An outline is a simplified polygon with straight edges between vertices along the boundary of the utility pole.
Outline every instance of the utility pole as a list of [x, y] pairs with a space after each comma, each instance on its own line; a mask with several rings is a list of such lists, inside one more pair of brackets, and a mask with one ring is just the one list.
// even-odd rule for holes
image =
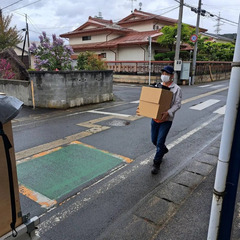
[[22, 55], [21, 60], [23, 61], [24, 54], [26, 42], [27, 42], [28, 50], [28, 60], [29, 68], [31, 68], [31, 59], [30, 48], [29, 50], [30, 46], [29, 35], [29, 31], [27, 19], [27, 14], [25, 14], [26, 26], [26, 28], [22, 30], [26, 31], [25, 32], [24, 42], [23, 44]]
[[238, 30], [234, 54], [229, 88], [226, 107], [226, 111], [224, 121], [218, 161], [214, 189], [208, 233], [208, 240], [229, 240], [231, 236], [231, 231], [237, 190], [240, 167], [240, 160], [239, 162], [240, 150], [239, 146], [240, 144], [240, 110], [239, 106], [240, 102], [240, 80], [239, 82], [240, 74], [240, 18], [239, 16]]
[[29, 29], [27, 19], [27, 14], [25, 14], [26, 22], [26, 29], [27, 37], [28, 51], [28, 58], [29, 68], [31, 68], [31, 61], [30, 46], [29, 33]]
[[[197, 42], [198, 40], [195, 42], [193, 55], [192, 70], [192, 79], [191, 81], [193, 85], [194, 83], [194, 79], [195, 75], [196, 65], [197, 49]], [[201, 0], [199, 0], [198, 6], [197, 17], [196, 30], [196, 34], [198, 37], [199, 31], [200, 15], [201, 13]]]
[[152, 51], [152, 46], [151, 48], [152, 41], [152, 37], [150, 36], [148, 37], [149, 43], [149, 86], [151, 83], [151, 61], [152, 53], [151, 55]]
[[[177, 34], [176, 46], [175, 53], [175, 62], [179, 60], [180, 49], [181, 39], [181, 34], [182, 22], [183, 10], [183, 6], [184, 0], [180, 0], [179, 13], [178, 23]], [[178, 82], [178, 78], [179, 78], [178, 74], [175, 70], [174, 78], [174, 82], [176, 83]]]

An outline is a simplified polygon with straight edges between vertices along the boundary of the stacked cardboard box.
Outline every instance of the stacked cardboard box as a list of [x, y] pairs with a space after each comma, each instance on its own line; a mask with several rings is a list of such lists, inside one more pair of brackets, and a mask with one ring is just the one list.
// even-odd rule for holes
[[[1, 136], [0, 137], [0, 237], [7, 233], [12, 231], [11, 230], [10, 223], [12, 222], [12, 218], [11, 203], [10, 192], [9, 179], [7, 163], [3, 140]], [[20, 207], [19, 190], [18, 185], [16, 165], [14, 147], [10, 148], [10, 154], [12, 166], [12, 171], [14, 186], [15, 199], [16, 207], [16, 217], [17, 221], [16, 223], [16, 227], [20, 225], [22, 222], [21, 211]], [[8, 137], [11, 144], [13, 147], [13, 140], [12, 127], [11, 122], [7, 122], [7, 123], [3, 125], [3, 128], [5, 133]]]
[[160, 88], [148, 87], [142, 87], [141, 96], [140, 94], [139, 111], [139, 115], [140, 115], [151, 118], [160, 120], [161, 118], [162, 113], [167, 111], [170, 108], [172, 99], [172, 95], [173, 95], [171, 91]]

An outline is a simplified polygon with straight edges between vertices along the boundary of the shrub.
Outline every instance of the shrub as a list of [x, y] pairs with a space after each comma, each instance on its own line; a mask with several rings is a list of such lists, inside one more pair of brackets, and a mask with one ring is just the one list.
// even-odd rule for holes
[[78, 56], [76, 69], [79, 70], [105, 70], [106, 68], [106, 66], [103, 60], [99, 59], [98, 56], [93, 53], [89, 52], [83, 52], [85, 53], [80, 53]]
[[11, 64], [5, 59], [0, 59], [0, 77], [4, 79], [14, 79], [15, 75], [15, 74], [12, 69]]
[[158, 54], [154, 55], [154, 59], [157, 61], [162, 61], [165, 57], [166, 59], [166, 53], [156, 53]]

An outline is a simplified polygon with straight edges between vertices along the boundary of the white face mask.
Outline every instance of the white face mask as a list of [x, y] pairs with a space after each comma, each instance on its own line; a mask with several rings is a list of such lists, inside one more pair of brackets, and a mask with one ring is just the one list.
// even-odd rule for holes
[[161, 80], [164, 82], [169, 82], [170, 80], [170, 76], [168, 75], [161, 75]]

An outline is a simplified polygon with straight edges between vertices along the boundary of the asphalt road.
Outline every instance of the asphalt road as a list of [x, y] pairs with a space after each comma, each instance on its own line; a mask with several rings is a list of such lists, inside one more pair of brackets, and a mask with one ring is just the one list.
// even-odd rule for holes
[[[36, 215], [41, 217], [41, 223], [38, 229], [42, 239], [97, 239], [115, 222], [135, 205], [149, 192], [170, 179], [185, 167], [197, 153], [220, 135], [224, 116], [223, 108], [226, 103], [227, 89], [229, 81], [222, 81], [213, 83], [193, 86], [182, 86], [183, 94], [183, 103], [175, 118], [174, 123], [168, 136], [167, 143], [170, 151], [164, 159], [160, 174], [154, 177], [150, 174], [152, 158], [155, 150], [150, 140], [150, 119], [135, 116], [136, 110], [141, 89], [141, 85], [114, 84], [114, 91], [115, 98], [114, 102], [88, 106], [67, 110], [49, 110], [24, 108], [20, 114], [13, 122], [14, 139], [19, 175], [24, 175], [25, 179], [22, 184], [28, 184], [27, 179], [36, 182], [36, 189], [30, 189], [37, 192], [38, 186], [43, 185], [43, 175], [50, 171], [47, 165], [41, 165], [43, 154], [33, 158], [37, 153], [43, 153], [48, 160], [48, 150], [61, 147], [67, 151], [69, 144], [75, 141], [84, 145], [93, 147], [105, 154], [110, 154], [113, 158], [117, 155], [126, 160], [109, 167], [104, 170], [100, 174], [74, 186], [54, 198], [50, 198], [53, 202], [51, 206], [45, 207], [32, 199], [27, 195], [21, 194], [21, 202], [23, 214], [30, 212], [32, 216]], [[32, 176], [28, 163], [39, 162], [36, 173]], [[67, 171], [65, 165], [57, 164], [51, 171], [60, 173], [55, 169], [59, 169], [63, 172]], [[21, 162], [27, 162], [25, 172], [21, 172]], [[53, 159], [60, 158], [57, 149]], [[93, 151], [89, 147], [87, 154]], [[48, 189], [48, 184], [44, 182], [44, 186]], [[69, 157], [73, 153], [68, 151]]]

